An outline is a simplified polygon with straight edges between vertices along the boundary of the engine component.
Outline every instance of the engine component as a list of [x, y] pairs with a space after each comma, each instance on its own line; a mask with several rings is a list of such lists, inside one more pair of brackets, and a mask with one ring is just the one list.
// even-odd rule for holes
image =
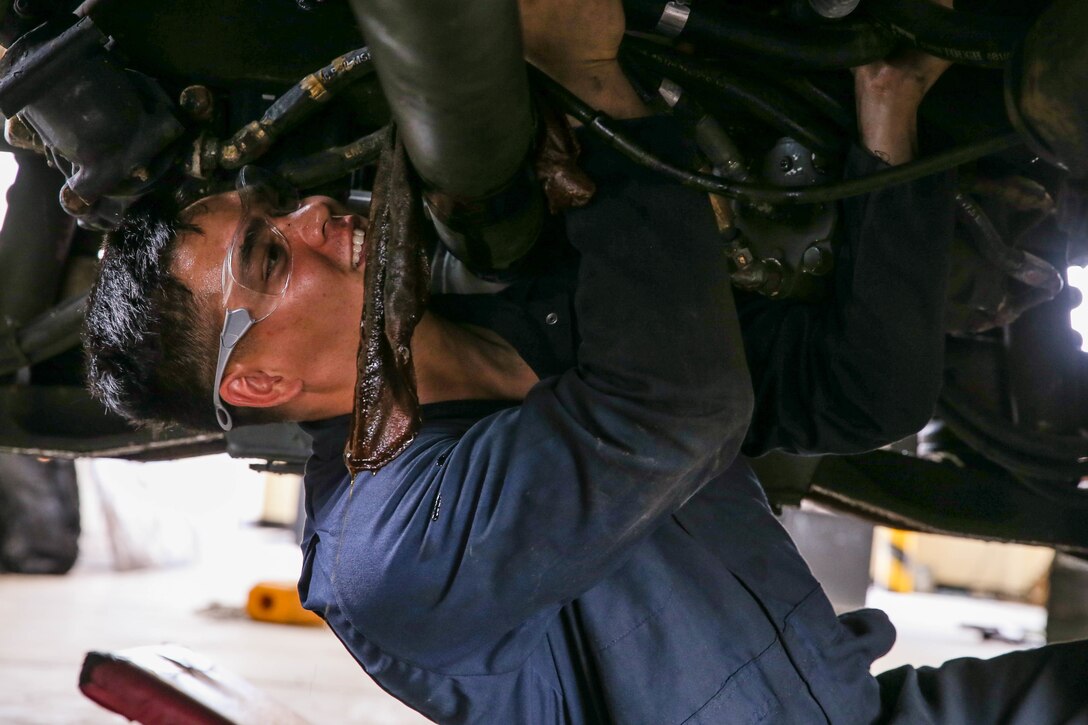
[[[2, 349], [20, 339], [25, 343], [40, 336], [27, 337], [17, 333], [14, 339], [7, 336], [12, 329], [47, 311], [56, 300], [75, 225], [74, 220], [59, 209], [54, 199], [65, 179], [56, 171], [49, 168], [42, 157], [29, 153], [17, 153], [19, 168], [15, 181], [7, 192], [8, 207], [0, 232], [0, 332], [7, 341], [0, 343]], [[0, 352], [0, 377], [9, 373], [4, 355]], [[69, 342], [74, 343], [77, 336], [69, 336]]]
[[45, 312], [18, 328], [6, 329], [0, 328], [0, 376], [8, 375], [22, 368], [38, 363], [79, 344], [84, 312], [85, 294], [71, 299]]
[[346, 145], [328, 149], [300, 158], [290, 160], [275, 167], [274, 171], [293, 186], [300, 189], [311, 188], [343, 176], [378, 159], [386, 129], [381, 129]]
[[347, 2], [326, 2], [308, 12], [289, 0], [215, 0], [173, 0], [151, 3], [140, 0], [88, 0], [82, 8], [103, 32], [114, 39], [134, 68], [177, 88], [196, 83], [229, 90], [254, 87], [276, 94], [331, 59], [348, 53], [363, 43]]
[[[756, 262], [754, 270], [743, 267], [733, 276], [736, 286], [773, 297], [785, 297], [807, 295], [810, 279], [825, 276], [833, 267], [832, 239], [838, 215], [836, 205], [827, 203], [796, 206], [778, 206], [752, 205], [734, 202], [735, 224], [743, 239], [749, 256]], [[765, 157], [761, 176], [766, 181], [784, 187], [802, 187], [826, 182], [830, 178], [824, 160], [794, 139], [783, 137]]]
[[173, 157], [168, 150], [184, 129], [175, 117], [170, 100], [154, 80], [118, 65], [103, 48], [106, 39], [90, 18], [70, 19], [78, 21], [66, 28], [48, 22], [18, 41], [0, 61], [0, 109], [7, 118], [19, 113], [22, 122], [40, 137], [51, 159], [68, 177], [59, 197], [65, 210], [92, 228], [108, 228], [114, 225], [131, 199], [146, 191], [167, 169]]

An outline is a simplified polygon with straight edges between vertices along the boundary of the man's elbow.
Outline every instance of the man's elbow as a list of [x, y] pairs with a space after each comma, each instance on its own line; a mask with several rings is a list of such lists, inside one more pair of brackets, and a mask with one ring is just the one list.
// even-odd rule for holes
[[733, 386], [721, 396], [719, 405], [714, 414], [717, 422], [712, 426], [715, 433], [708, 441], [708, 445], [719, 453], [725, 452], [732, 456], [736, 455], [751, 423], [755, 407], [755, 398], [751, 383]]

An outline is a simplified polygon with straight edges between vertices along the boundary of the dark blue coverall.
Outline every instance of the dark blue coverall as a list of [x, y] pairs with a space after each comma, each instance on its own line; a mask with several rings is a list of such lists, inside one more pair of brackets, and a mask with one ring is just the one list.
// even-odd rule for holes
[[[1056, 710], [1029, 709], [1031, 723], [1066, 721], [1081, 703], [1047, 694], [1049, 673], [1086, 662], [1078, 647], [1030, 655], [1037, 668], [970, 661], [937, 671], [902, 669], [878, 683], [868, 668], [895, 640], [886, 616], [871, 609], [838, 617], [768, 507], [761, 488], [738, 452], [748, 432], [746, 449], [847, 450], [876, 446], [914, 414], [908, 410], [939, 374], [941, 285], [905, 263], [890, 241], [913, 245], [909, 259], [932, 258], [939, 283], [952, 226], [949, 179], [931, 179], [852, 202], [846, 216], [847, 248], [833, 308], [820, 315], [803, 306], [752, 307], [741, 315], [763, 318], [767, 331], [749, 350], [754, 376], [749, 376], [723, 254], [706, 197], [663, 180], [588, 139], [582, 163], [600, 187], [590, 206], [566, 213], [566, 236], [578, 253], [576, 295], [569, 264], [489, 298], [435, 298], [432, 309], [453, 319], [489, 327], [507, 339], [542, 378], [522, 402], [458, 401], [423, 406], [424, 427], [408, 450], [378, 473], [349, 478], [341, 462], [347, 419], [307, 424], [315, 446], [306, 473], [307, 522], [300, 592], [305, 606], [321, 614], [365, 670], [387, 691], [438, 723], [833, 723], [1008, 722], [1010, 686]], [[665, 155], [684, 156], [666, 119], [631, 121], [628, 130]], [[888, 318], [928, 336], [904, 353]], [[922, 391], [881, 400], [879, 386], [922, 385]], [[887, 313], [915, 293], [920, 303]], [[753, 379], [757, 408], [751, 433]]]

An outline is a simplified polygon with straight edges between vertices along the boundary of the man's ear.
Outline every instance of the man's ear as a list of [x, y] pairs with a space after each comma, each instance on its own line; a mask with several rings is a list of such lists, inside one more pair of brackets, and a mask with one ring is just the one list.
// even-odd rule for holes
[[303, 384], [301, 379], [269, 374], [263, 371], [252, 371], [237, 370], [227, 373], [220, 386], [220, 396], [226, 402], [237, 407], [269, 408], [279, 406], [293, 400], [302, 392]]

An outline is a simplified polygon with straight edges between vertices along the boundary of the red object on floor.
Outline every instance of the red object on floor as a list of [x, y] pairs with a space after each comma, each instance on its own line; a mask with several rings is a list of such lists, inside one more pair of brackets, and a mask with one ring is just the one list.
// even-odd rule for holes
[[86, 656], [80, 676], [79, 688], [86, 696], [103, 707], [145, 725], [240, 725], [244, 723], [261, 723], [265, 725], [305, 725], [305, 721], [292, 711], [276, 702], [241, 677], [217, 667], [189, 650], [172, 645], [135, 648], [112, 653], [92, 652]]

